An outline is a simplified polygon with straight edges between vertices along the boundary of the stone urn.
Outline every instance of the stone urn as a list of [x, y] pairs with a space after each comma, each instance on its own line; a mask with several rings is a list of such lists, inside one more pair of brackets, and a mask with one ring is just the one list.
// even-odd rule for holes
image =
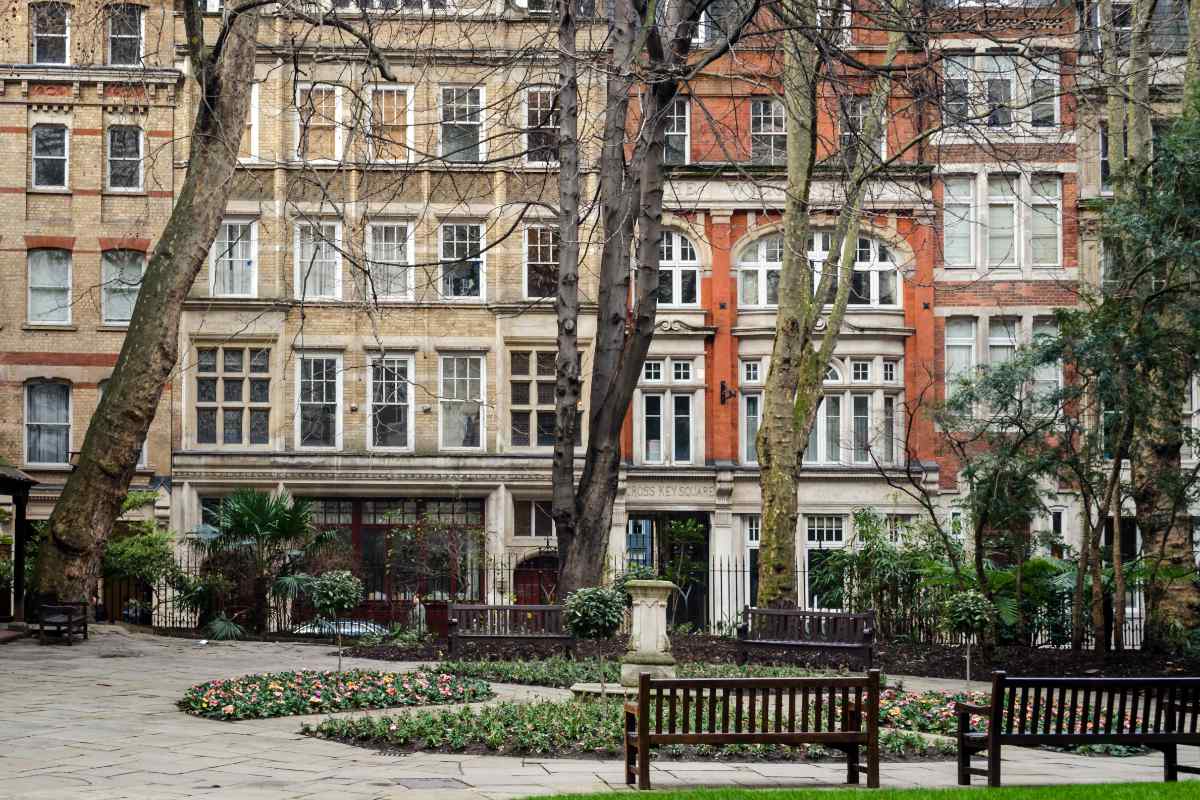
[[622, 659], [621, 684], [626, 687], [633, 687], [637, 685], [640, 673], [645, 672], [656, 678], [675, 678], [675, 660], [670, 652], [670, 643], [667, 633], [667, 605], [670, 594], [678, 588], [670, 581], [650, 580], [632, 580], [625, 585], [632, 598], [631, 630], [628, 650]]

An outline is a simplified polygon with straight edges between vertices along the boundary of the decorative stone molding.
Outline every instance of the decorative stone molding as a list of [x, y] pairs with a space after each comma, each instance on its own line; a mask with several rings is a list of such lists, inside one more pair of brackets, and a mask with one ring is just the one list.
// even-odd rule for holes
[[632, 598], [631, 627], [628, 651], [622, 659], [621, 674], [621, 685], [628, 687], [636, 686], [641, 673], [646, 672], [657, 678], [675, 678], [675, 660], [670, 652], [670, 643], [667, 633], [667, 605], [671, 592], [677, 591], [677, 586], [669, 581], [649, 580], [632, 580], [625, 585]]

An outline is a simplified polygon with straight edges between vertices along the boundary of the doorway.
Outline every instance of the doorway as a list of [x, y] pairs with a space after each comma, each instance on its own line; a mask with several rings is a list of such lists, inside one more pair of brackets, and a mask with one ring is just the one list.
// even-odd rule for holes
[[708, 512], [662, 512], [631, 515], [627, 524], [627, 563], [630, 568], [649, 569], [659, 578], [673, 582], [680, 590], [670, 598], [668, 609], [668, 623], [672, 625], [689, 624], [702, 631], [708, 624], [709, 566], [710, 525]]

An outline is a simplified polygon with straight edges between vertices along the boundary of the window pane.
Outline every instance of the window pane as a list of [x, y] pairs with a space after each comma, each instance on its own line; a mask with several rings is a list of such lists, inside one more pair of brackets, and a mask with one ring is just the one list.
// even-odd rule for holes
[[689, 462], [691, 458], [691, 403], [692, 397], [688, 395], [672, 395], [674, 417], [672, 434], [673, 446], [673, 460], [677, 462]]
[[243, 411], [241, 408], [233, 409], [223, 409], [223, 443], [228, 444], [240, 444], [242, 441], [242, 431]]
[[746, 461], [752, 463], [757, 461], [756, 438], [758, 432], [760, 416], [760, 405], [761, 397], [757, 395], [746, 395], [744, 408], [745, 418], [744, 431], [745, 441], [744, 452]]
[[265, 409], [250, 409], [250, 423], [249, 440], [250, 444], [265, 444], [269, 443], [269, 410]]
[[527, 411], [513, 411], [512, 416], [511, 437], [512, 445], [516, 447], [524, 447], [530, 445], [530, 426], [531, 412]]
[[644, 432], [645, 446], [644, 459], [649, 462], [659, 462], [663, 461], [662, 436], [662, 395], [645, 395], [643, 399], [644, 413]]
[[826, 425], [825, 460], [831, 462], [838, 462], [841, 458], [840, 417], [841, 398], [836, 396], [826, 396], [823, 402], [825, 407]]
[[28, 255], [29, 271], [29, 313], [31, 322], [52, 323], [65, 323], [70, 321], [70, 290], [71, 254], [68, 250], [33, 250]]
[[197, 409], [197, 442], [201, 444], [216, 444], [216, 431], [217, 427], [216, 418], [217, 409], [210, 407]]

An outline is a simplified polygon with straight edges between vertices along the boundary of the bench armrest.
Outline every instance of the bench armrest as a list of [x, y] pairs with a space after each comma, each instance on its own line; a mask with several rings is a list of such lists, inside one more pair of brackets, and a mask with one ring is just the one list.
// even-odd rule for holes
[[627, 701], [623, 703], [625, 713], [630, 713], [636, 716], [638, 713], [638, 703], [635, 701]]
[[954, 710], [957, 715], [972, 714], [991, 717], [991, 707], [956, 701], [954, 705]]

